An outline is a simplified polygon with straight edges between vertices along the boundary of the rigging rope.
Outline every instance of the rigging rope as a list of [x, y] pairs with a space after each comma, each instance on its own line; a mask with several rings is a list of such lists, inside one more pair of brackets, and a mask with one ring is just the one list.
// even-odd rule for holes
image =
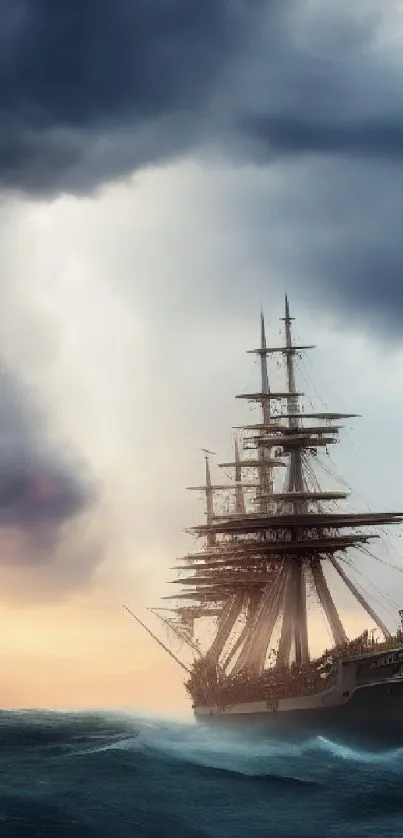
[[[359, 582], [355, 580], [354, 585], [361, 590], [362, 594], [364, 594], [366, 599], [372, 599], [392, 616], [396, 616], [395, 611], [392, 611], [390, 605], [385, 606], [385, 604], [380, 601], [378, 596], [374, 596], [374, 594], [369, 591]], [[353, 565], [351, 563], [348, 559], [339, 557], [339, 561], [345, 565], [354, 573], [361, 575], [368, 583], [369, 579]], [[378, 594], [382, 593], [374, 586]]]

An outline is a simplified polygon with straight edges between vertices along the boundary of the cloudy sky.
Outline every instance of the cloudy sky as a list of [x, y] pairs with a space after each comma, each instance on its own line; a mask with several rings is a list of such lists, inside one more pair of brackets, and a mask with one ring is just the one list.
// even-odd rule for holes
[[[285, 289], [291, 298], [298, 339], [320, 346], [303, 365], [303, 383], [318, 405], [361, 412], [363, 419], [349, 427], [336, 463], [355, 490], [357, 506], [403, 509], [401, 435], [403, 364], [401, 325], [403, 310], [403, 139], [402, 74], [403, 4], [397, 0], [325, 0], [86, 0], [0, 0], [0, 495], [5, 497], [0, 513], [3, 702], [10, 706], [147, 706], [161, 711], [186, 707], [180, 673], [121, 611], [122, 598], [141, 613], [163, 593], [173, 559], [189, 548], [183, 528], [197, 521], [203, 506], [183, 488], [200, 480], [203, 466], [200, 446], [230, 454], [232, 426], [250, 418], [246, 408], [232, 397], [257, 381], [257, 366], [245, 350], [257, 344], [261, 305], [274, 343], [278, 341]], [[403, 605], [402, 572], [382, 566], [398, 604]], [[400, 542], [396, 537], [387, 556], [400, 563]], [[356, 628], [346, 602], [346, 619]]]

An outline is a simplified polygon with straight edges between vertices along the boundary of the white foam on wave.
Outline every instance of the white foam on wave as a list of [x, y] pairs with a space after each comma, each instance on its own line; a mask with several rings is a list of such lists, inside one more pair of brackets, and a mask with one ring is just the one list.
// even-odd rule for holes
[[315, 737], [298, 744], [276, 739], [272, 740], [229, 730], [173, 722], [150, 718], [146, 720], [136, 719], [139, 735], [134, 742], [120, 743], [118, 747], [140, 749], [149, 753], [208, 768], [222, 769], [250, 776], [274, 774], [281, 777], [324, 782], [341, 769], [343, 762], [348, 761], [359, 765], [384, 767], [401, 774], [403, 770], [403, 748], [373, 753], [339, 744], [324, 737]]

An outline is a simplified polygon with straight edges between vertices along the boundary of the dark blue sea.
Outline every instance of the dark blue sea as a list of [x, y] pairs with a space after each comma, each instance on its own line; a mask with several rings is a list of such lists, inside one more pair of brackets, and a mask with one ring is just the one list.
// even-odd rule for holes
[[320, 737], [297, 746], [240, 734], [204, 729], [198, 726], [105, 713], [4, 712], [0, 714], [0, 838], [46, 837], [51, 838], [211, 838], [355, 838], [403, 837], [403, 749], [373, 754], [348, 748]]

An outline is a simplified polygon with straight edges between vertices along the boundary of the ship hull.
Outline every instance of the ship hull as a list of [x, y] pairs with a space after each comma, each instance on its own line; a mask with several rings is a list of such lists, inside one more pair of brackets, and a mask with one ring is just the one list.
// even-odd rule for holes
[[349, 745], [372, 748], [403, 747], [403, 677], [392, 681], [365, 685], [355, 690], [349, 700], [342, 704], [291, 709], [287, 710], [259, 709], [245, 706], [241, 712], [228, 712], [205, 708], [195, 708], [195, 719], [202, 723], [253, 729], [271, 738], [277, 737], [291, 741], [307, 740], [312, 737], [321, 736]]

